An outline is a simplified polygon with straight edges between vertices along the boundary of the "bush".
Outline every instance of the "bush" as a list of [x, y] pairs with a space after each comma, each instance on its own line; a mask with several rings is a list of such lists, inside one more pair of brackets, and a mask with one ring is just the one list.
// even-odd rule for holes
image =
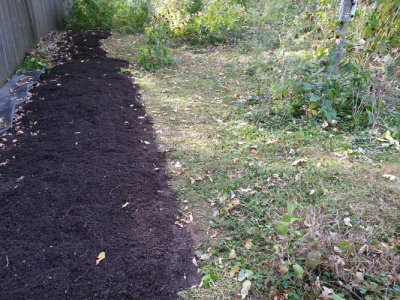
[[365, 28], [365, 36], [367, 39], [371, 48], [379, 51], [386, 50], [400, 46], [400, 0], [378, 0], [378, 6], [373, 10], [368, 19]]
[[198, 38], [200, 42], [204, 41], [215, 42], [224, 41], [225, 39], [241, 32], [243, 26], [246, 19], [246, 12], [244, 7], [234, 1], [212, 0], [207, 3], [202, 11], [198, 15], [194, 22], [195, 31], [199, 36]]
[[350, 64], [344, 65], [344, 71], [340, 74], [334, 74], [326, 70], [327, 68], [316, 64], [310, 63], [301, 69], [301, 74], [293, 88], [292, 101], [291, 105], [293, 117], [299, 117], [304, 116], [310, 119], [313, 117], [320, 117], [329, 122], [340, 120], [347, 120], [354, 117], [361, 121], [369, 120], [367, 110], [373, 113], [374, 111], [370, 104], [369, 97], [367, 93], [369, 79], [366, 73], [355, 66]]
[[116, 12], [116, 6], [113, 0], [76, 0], [73, 4], [67, 26], [69, 29], [76, 30], [101, 29], [111, 29], [113, 24], [113, 19]]
[[113, 27], [120, 32], [125, 33], [131, 33], [144, 31], [147, 25], [151, 23], [153, 15], [153, 7], [151, 1], [139, 0], [134, 0], [132, 1], [123, 1], [119, 6], [113, 19]]
[[175, 37], [175, 38], [184, 36], [189, 34], [189, 27], [193, 20], [193, 17], [188, 8], [190, 8], [192, 1], [190, 0], [167, 0], [160, 4], [157, 9], [155, 18], [157, 23], [156, 26], [162, 26], [169, 29], [168, 30], [169, 35]]
[[167, 0], [157, 9], [156, 16], [157, 21], [168, 27], [170, 36], [176, 38], [182, 38], [190, 41], [193, 43], [201, 43], [199, 44], [220, 42], [224, 41], [228, 38], [233, 36], [241, 31], [247, 14], [243, 6], [232, 0], [209, 0], [205, 1], [197, 0]]
[[152, 21], [153, 11], [151, 1], [139, 0], [134, 0], [130, 1], [124, 0], [76, 0], [73, 4], [67, 27], [74, 30], [101, 29], [113, 29], [125, 33], [131, 33], [141, 31]]
[[166, 46], [169, 42], [168, 39], [167, 30], [162, 27], [151, 27], [146, 30], [147, 44], [139, 48], [140, 52], [138, 57], [138, 61], [141, 66], [148, 71], [155, 69], [162, 66], [171, 65], [175, 61], [170, 57], [168, 49]]

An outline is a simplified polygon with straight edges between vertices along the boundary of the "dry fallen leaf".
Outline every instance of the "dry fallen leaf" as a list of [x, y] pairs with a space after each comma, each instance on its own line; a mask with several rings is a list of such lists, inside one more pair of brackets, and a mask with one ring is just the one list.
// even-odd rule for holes
[[295, 161], [291, 164], [294, 166], [302, 165], [306, 163], [308, 161], [304, 159], [300, 159]]
[[358, 252], [359, 254], [363, 254], [364, 252], [368, 252], [368, 245], [366, 244], [361, 247], [360, 248]]
[[229, 254], [229, 259], [233, 259], [236, 258], [236, 253], [234, 249], [232, 249]]
[[185, 212], [184, 214], [185, 216], [183, 220], [182, 221], [187, 224], [189, 224], [193, 222], [193, 216], [191, 212]]
[[184, 225], [183, 223], [179, 221], [175, 221], [175, 225], [176, 225], [182, 228]]
[[361, 272], [356, 272], [356, 277], [358, 282], [363, 282], [364, 280], [364, 274]]
[[245, 280], [243, 283], [241, 291], [241, 295], [242, 299], [245, 299], [247, 296], [251, 287], [251, 281], [249, 280]]
[[379, 241], [375, 242], [374, 241], [374, 245], [383, 250], [389, 251], [394, 248], [393, 247], [393, 246], [391, 247], [385, 243], [381, 242], [377, 242]]
[[330, 296], [334, 293], [333, 289], [328, 288], [324, 286], [323, 285], [323, 290], [320, 296], [321, 297], [324, 299], [329, 299], [333, 298]]
[[218, 234], [216, 230], [214, 233], [210, 235], [211, 238], [215, 238]]
[[123, 207], [121, 208], [125, 208], [131, 203], [127, 202], [121, 206]]
[[382, 177], [391, 181], [395, 181], [399, 178], [398, 177], [390, 174], [386, 174], [382, 175]]
[[231, 204], [235, 207], [240, 205], [240, 201], [238, 200], [233, 200], [229, 203]]
[[233, 161], [235, 163], [239, 163], [241, 161], [240, 158], [234, 158]]
[[277, 144], [278, 142], [278, 140], [269, 140], [267, 141], [263, 144], [268, 145]]
[[351, 224], [351, 219], [349, 217], [345, 217], [343, 221], [346, 226], [350, 227], [354, 226]]
[[206, 253], [200, 256], [200, 260], [206, 260], [211, 259], [209, 258], [213, 255], [210, 253]]
[[98, 256], [96, 261], [96, 265], [97, 265], [103, 260], [104, 260], [106, 255], [105, 252], [101, 252]]
[[251, 248], [253, 245], [252, 241], [249, 239], [248, 238], [245, 242], [245, 247], [247, 250], [251, 249]]
[[288, 266], [285, 265], [283, 266], [279, 269], [279, 273], [283, 275], [284, 274], [286, 274], [289, 270]]
[[240, 269], [240, 266], [235, 266], [230, 270], [229, 275], [230, 278], [236, 277], [235, 276]]
[[308, 218], [306, 218], [303, 222], [305, 226], [310, 227], [313, 225], [312, 221]]

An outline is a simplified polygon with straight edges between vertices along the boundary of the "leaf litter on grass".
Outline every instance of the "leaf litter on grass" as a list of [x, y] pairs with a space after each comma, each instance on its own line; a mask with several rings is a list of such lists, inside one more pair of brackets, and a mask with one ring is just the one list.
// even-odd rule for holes
[[[395, 250], [399, 245], [394, 222], [398, 217], [399, 186], [382, 173], [400, 177], [399, 159], [395, 155], [352, 150], [352, 137], [331, 132], [329, 127], [316, 129], [297, 126], [271, 130], [243, 119], [243, 115], [251, 111], [252, 104], [235, 100], [240, 93], [245, 100], [252, 88], [244, 72], [247, 54], [239, 54], [233, 46], [216, 48], [211, 47], [207, 53], [195, 53], [183, 48], [172, 49], [180, 57], [177, 68], [165, 69], [152, 74], [138, 73], [137, 81], [144, 87], [143, 99], [150, 108], [156, 127], [161, 128], [157, 141], [161, 149], [173, 149], [167, 152], [174, 187], [180, 198], [194, 215], [194, 222], [190, 225], [197, 242], [197, 247], [205, 259], [200, 260], [199, 265], [207, 279], [207, 285], [183, 293], [189, 299], [216, 299], [220, 297], [236, 297], [251, 294], [280, 299], [309, 296], [324, 299], [341, 299], [343, 293], [380, 296], [393, 295], [398, 287], [399, 259]], [[176, 172], [175, 162], [185, 165], [185, 172]], [[214, 180], [208, 181], [198, 174], [208, 173]], [[182, 113], [189, 104], [191, 108], [189, 118]], [[287, 203], [297, 203], [297, 207], [288, 209]], [[249, 280], [251, 284], [242, 289], [244, 280]], [[126, 52], [113, 49], [122, 58]], [[125, 41], [136, 40], [136, 36], [127, 36]], [[181, 88], [170, 89], [171, 82]], [[394, 168], [389, 167], [389, 161], [394, 159]], [[277, 225], [281, 223], [284, 228], [278, 232]], [[217, 238], [213, 235], [206, 232], [218, 232]], [[113, 47], [111, 40], [105, 47]], [[288, 213], [293, 216], [288, 219], [284, 218]]]

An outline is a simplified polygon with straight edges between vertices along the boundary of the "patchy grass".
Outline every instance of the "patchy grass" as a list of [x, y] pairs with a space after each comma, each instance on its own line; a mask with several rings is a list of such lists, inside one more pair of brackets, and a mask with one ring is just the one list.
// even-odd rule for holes
[[259, 299], [314, 299], [318, 297], [325, 299], [388, 299], [399, 295], [399, 243], [400, 155], [396, 149], [378, 147], [381, 143], [372, 141], [362, 148], [355, 141], [364, 138], [354, 134], [339, 132], [335, 128], [293, 123], [277, 128], [262, 126], [254, 121], [254, 107], [251, 100], [256, 86], [246, 73], [252, 52], [241, 53], [233, 46], [201, 48], [180, 47], [171, 50], [171, 55], [178, 61], [174, 67], [149, 74], [136, 66], [138, 49], [143, 41], [142, 35], [114, 35], [103, 44], [109, 55], [130, 60], [135, 81], [140, 85], [147, 111], [153, 117], [161, 152], [166, 151], [173, 187], [180, 198], [182, 210], [193, 212], [194, 220], [190, 227], [196, 243], [196, 254], [203, 276], [203, 285], [184, 292], [182, 296], [188, 299], [237, 299], [244, 281], [251, 280], [250, 298]]

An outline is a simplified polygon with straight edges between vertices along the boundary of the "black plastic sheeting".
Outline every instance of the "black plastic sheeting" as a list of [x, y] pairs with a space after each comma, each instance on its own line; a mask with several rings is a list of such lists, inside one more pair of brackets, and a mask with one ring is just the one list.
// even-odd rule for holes
[[14, 75], [0, 90], [0, 135], [6, 132], [12, 125], [13, 118], [16, 108], [23, 104], [28, 98], [29, 91], [33, 85], [37, 84], [43, 71], [37, 71], [39, 72], [18, 75]]

